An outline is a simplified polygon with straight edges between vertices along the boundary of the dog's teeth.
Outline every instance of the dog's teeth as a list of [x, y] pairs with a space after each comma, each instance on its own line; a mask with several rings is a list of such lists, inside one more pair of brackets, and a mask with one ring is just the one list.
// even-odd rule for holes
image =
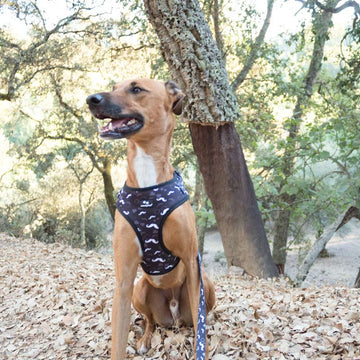
[[128, 124], [129, 125], [135, 124], [137, 122], [135, 121], [137, 120], [133, 119], [129, 121]]
[[108, 128], [108, 129], [112, 131], [113, 130], [113, 126], [112, 122], [110, 122]]

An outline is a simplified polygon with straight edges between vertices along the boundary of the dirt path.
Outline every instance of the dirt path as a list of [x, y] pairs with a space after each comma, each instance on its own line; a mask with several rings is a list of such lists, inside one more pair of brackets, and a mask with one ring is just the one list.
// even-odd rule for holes
[[[323, 258], [318, 258], [313, 265], [307, 277], [302, 286], [307, 287], [331, 285], [338, 286], [345, 286], [349, 287], [353, 286], [357, 274], [360, 267], [360, 221], [353, 219], [336, 233], [328, 243], [326, 247], [330, 256]], [[205, 239], [205, 246], [204, 262], [208, 268], [208, 272], [215, 277], [221, 275], [226, 274], [228, 270], [227, 267], [220, 235], [216, 232], [208, 233]], [[299, 262], [299, 250], [295, 248], [288, 253], [286, 268], [285, 269], [286, 275], [293, 279], [296, 275]]]

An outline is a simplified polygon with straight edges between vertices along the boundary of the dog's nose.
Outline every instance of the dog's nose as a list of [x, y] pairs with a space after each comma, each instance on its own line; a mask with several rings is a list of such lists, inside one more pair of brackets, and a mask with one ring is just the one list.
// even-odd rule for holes
[[103, 97], [101, 94], [95, 94], [87, 97], [86, 101], [88, 105], [97, 105], [102, 102], [104, 98]]

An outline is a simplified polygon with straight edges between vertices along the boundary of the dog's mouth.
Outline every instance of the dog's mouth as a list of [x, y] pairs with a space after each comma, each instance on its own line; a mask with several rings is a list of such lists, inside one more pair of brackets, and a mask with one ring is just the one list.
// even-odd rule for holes
[[119, 118], [113, 118], [104, 126], [99, 128], [100, 138], [111, 140], [115, 139], [119, 139], [127, 137], [137, 132], [143, 127], [144, 123], [144, 119], [141, 115], [137, 114], [126, 114], [119, 116]]

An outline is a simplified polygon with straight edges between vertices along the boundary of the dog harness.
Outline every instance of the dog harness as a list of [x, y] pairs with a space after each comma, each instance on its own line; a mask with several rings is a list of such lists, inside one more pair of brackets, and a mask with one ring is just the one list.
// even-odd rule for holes
[[172, 180], [154, 186], [143, 188], [134, 188], [130, 187], [125, 184], [118, 194], [116, 206], [120, 213], [123, 215], [133, 228], [140, 242], [143, 254], [141, 265], [144, 271], [151, 275], [162, 275], [174, 269], [179, 262], [180, 259], [172, 254], [164, 245], [162, 237], [162, 228], [166, 219], [170, 214], [174, 210], [189, 199], [189, 195], [184, 185], [181, 175], [176, 170]]

